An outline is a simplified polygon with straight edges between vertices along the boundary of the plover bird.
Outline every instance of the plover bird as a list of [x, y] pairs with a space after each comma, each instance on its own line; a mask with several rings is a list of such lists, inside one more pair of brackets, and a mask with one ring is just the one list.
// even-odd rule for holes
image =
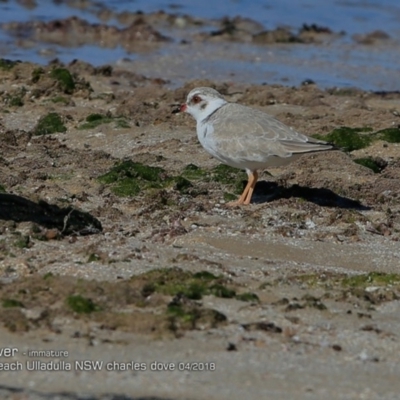
[[237, 201], [228, 204], [232, 205], [249, 204], [251, 200], [258, 177], [257, 171], [271, 167], [284, 166], [298, 158], [303, 154], [334, 149], [334, 145], [308, 137], [292, 129], [273, 117], [259, 110], [238, 104], [229, 102], [217, 91], [208, 87], [200, 87], [194, 89], [188, 94], [186, 103], [181, 105], [180, 111], [188, 113], [194, 117], [197, 122], [197, 136], [204, 149], [221, 162], [230, 166], [246, 170], [248, 177], [248, 182], [243, 192]]

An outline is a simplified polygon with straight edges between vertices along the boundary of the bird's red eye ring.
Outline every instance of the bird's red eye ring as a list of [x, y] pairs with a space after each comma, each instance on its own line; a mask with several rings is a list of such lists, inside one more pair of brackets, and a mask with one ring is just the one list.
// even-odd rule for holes
[[199, 97], [201, 96], [196, 95], [194, 97], [193, 95], [192, 102], [195, 104], [197, 104], [203, 100]]

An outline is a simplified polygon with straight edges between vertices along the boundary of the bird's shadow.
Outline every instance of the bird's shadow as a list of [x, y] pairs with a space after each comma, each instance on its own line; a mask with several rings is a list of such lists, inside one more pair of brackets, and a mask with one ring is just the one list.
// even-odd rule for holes
[[341, 196], [329, 189], [323, 188], [313, 188], [301, 186], [296, 184], [289, 187], [280, 186], [275, 182], [259, 181], [256, 185], [254, 193], [253, 202], [259, 204], [281, 199], [300, 198], [323, 207], [332, 207], [362, 211], [370, 210], [371, 208], [362, 204], [356, 200]]
[[62, 235], [84, 235], [102, 232], [101, 222], [90, 214], [71, 207], [59, 207], [56, 205], [50, 204], [42, 200], [35, 202], [14, 194], [0, 193], [0, 220], [11, 220], [17, 222], [30, 221], [49, 229], [58, 229]]

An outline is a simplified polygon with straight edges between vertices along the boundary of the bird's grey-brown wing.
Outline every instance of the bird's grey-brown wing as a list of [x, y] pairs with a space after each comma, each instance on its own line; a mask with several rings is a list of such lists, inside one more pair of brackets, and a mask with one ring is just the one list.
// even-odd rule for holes
[[315, 140], [295, 131], [278, 120], [271, 116], [258, 110], [237, 104], [230, 103], [220, 109], [212, 115], [209, 122], [213, 124], [214, 130], [214, 141], [218, 146], [220, 151], [235, 155], [238, 159], [258, 162], [262, 162], [271, 156], [275, 156], [285, 158], [297, 154], [312, 152], [331, 149], [332, 145], [322, 141]]

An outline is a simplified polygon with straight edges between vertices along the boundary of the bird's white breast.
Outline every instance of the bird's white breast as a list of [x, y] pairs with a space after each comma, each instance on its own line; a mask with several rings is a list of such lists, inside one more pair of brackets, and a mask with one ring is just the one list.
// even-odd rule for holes
[[226, 152], [219, 142], [215, 134], [215, 129], [214, 125], [208, 122], [204, 123], [200, 122], [197, 125], [197, 135], [200, 142], [206, 151], [211, 155], [221, 162], [230, 166], [238, 168], [244, 168], [239, 164], [234, 160], [234, 155], [225, 154]]
[[210, 146], [210, 137], [212, 136], [214, 132], [214, 128], [212, 124], [208, 123], [204, 123], [200, 120], [197, 124], [197, 135], [199, 140], [202, 145], [207, 151]]

